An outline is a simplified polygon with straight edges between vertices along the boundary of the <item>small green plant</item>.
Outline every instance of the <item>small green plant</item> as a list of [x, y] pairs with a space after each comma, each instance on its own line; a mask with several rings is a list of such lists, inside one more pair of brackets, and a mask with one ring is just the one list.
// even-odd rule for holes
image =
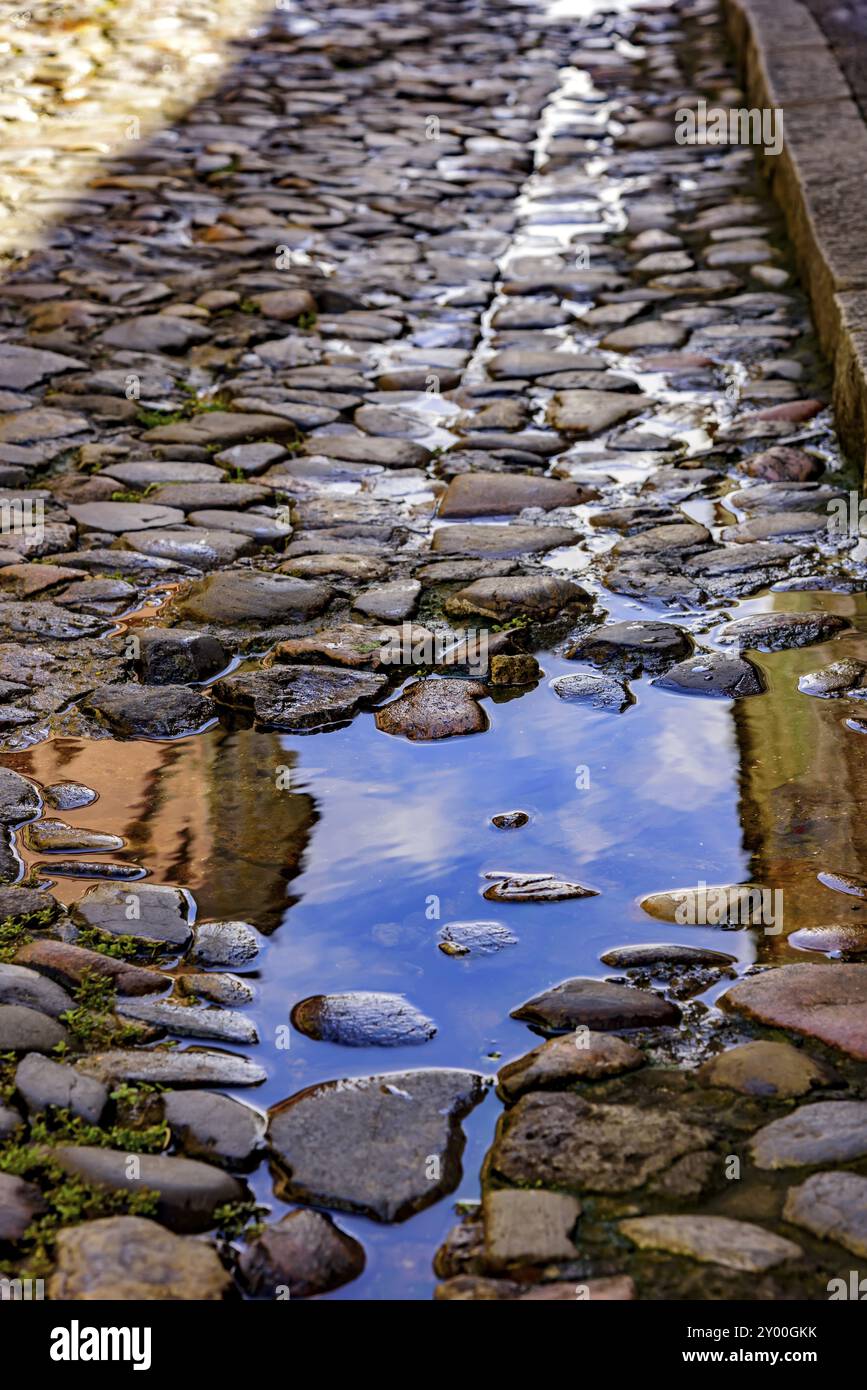
[[214, 1211], [214, 1222], [218, 1235], [226, 1240], [236, 1240], [243, 1234], [247, 1238], [257, 1235], [262, 1229], [262, 1218], [268, 1210], [252, 1200], [244, 1200], [221, 1205]]

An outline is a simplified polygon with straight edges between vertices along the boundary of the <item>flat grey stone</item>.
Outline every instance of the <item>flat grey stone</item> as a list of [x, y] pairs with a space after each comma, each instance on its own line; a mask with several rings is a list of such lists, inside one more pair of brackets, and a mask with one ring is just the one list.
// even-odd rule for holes
[[859, 1257], [867, 1256], [867, 1177], [851, 1172], [829, 1171], [812, 1175], [801, 1185], [789, 1190], [783, 1210], [783, 1220], [802, 1227], [821, 1239], [835, 1242]]
[[187, 947], [192, 934], [189, 924], [190, 909], [186, 896], [173, 887], [148, 884], [125, 885], [95, 884], [87, 888], [80, 899], [71, 906], [71, 914], [76, 923], [115, 935], [129, 934], [138, 939], [180, 949]]
[[441, 928], [438, 934], [438, 947], [445, 954], [453, 956], [494, 954], [505, 947], [518, 943], [518, 938], [510, 929], [495, 921], [456, 921], [447, 924]]
[[182, 525], [184, 521], [184, 513], [179, 509], [153, 503], [138, 503], [105, 501], [69, 506], [70, 515], [82, 531], [94, 531], [118, 534]]
[[143, 1082], [169, 1087], [206, 1086], [232, 1087], [260, 1085], [266, 1078], [266, 1071], [246, 1057], [225, 1052], [191, 1048], [184, 1051], [176, 1050], [119, 1049], [89, 1054], [76, 1063], [77, 1069], [84, 1073], [112, 1083], [118, 1081]]
[[74, 1007], [73, 999], [61, 986], [35, 971], [23, 966], [9, 963], [0, 963], [0, 1004], [19, 1004], [56, 1018], [66, 1011]]
[[49, 1107], [67, 1110], [91, 1124], [99, 1124], [109, 1100], [108, 1088], [98, 1079], [81, 1074], [68, 1064], [60, 1063], [31, 1052], [19, 1062], [15, 1075], [15, 1087], [31, 1113], [45, 1110]]
[[576, 1258], [577, 1250], [571, 1237], [581, 1211], [581, 1203], [573, 1197], [563, 1193], [514, 1189], [499, 1189], [486, 1192], [482, 1204], [486, 1263], [495, 1269], [515, 1264], [542, 1264]]
[[67, 1029], [55, 1019], [30, 1007], [4, 1004], [0, 1006], [0, 1052], [50, 1052], [57, 1044], [68, 1041]]
[[275, 1191], [282, 1200], [307, 1202], [366, 1215], [380, 1222], [402, 1221], [436, 1202], [456, 1187], [461, 1177], [460, 1154], [464, 1143], [459, 1122], [484, 1096], [484, 1082], [476, 1073], [457, 1070], [421, 1070], [327, 1082], [308, 1088], [273, 1107], [269, 1113], [269, 1143], [276, 1175]]
[[601, 625], [567, 650], [567, 656], [600, 665], [627, 676], [636, 676], [645, 672], [658, 673], [675, 662], [689, 655], [694, 648], [689, 634], [675, 624], [640, 620], [628, 621]]
[[251, 1018], [237, 1011], [214, 1007], [190, 1007], [165, 1001], [140, 998], [118, 998], [116, 1008], [119, 1015], [155, 1025], [179, 1036], [197, 1037], [209, 1040], [253, 1044], [259, 1041], [258, 1032]]
[[0, 347], [0, 388], [23, 391], [50, 377], [73, 370], [84, 368], [85, 364], [77, 359], [66, 355], [16, 344], [2, 343]]
[[754, 1134], [750, 1144], [751, 1155], [756, 1166], [763, 1169], [775, 1169], [850, 1162], [867, 1154], [867, 1102], [851, 1101], [822, 1101], [801, 1106], [790, 1114], [768, 1124]]
[[38, 1187], [34, 1184], [5, 1172], [0, 1172], [0, 1243], [13, 1243], [21, 1239], [35, 1218], [45, 1210], [46, 1204]]
[[139, 532], [124, 532], [119, 541], [126, 547], [154, 560], [164, 560], [183, 567], [207, 571], [214, 570], [253, 553], [255, 548], [252, 538], [221, 528], [205, 528], [188, 525], [172, 529], [156, 529]]

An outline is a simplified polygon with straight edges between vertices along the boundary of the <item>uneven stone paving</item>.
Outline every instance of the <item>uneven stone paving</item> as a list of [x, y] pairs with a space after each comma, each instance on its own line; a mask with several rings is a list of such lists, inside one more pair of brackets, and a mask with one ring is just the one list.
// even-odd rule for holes
[[[552, 683], [554, 697], [624, 719], [647, 681], [686, 696], [767, 699], [757, 653], [833, 641], [851, 625], [823, 607], [824, 592], [859, 593], [864, 572], [855, 536], [828, 528], [829, 504], [846, 497], [819, 363], [773, 207], [756, 182], [752, 150], [676, 144], [674, 111], [699, 99], [738, 105], [713, 0], [559, 20], [540, 5], [334, 6], [311, 0], [265, 19], [208, 95], [170, 130], [135, 141], [77, 192], [72, 213], [6, 275], [0, 351], [0, 727], [9, 765], [1, 770], [0, 1231], [9, 1270], [49, 1276], [50, 1297], [222, 1298], [234, 1284], [254, 1298], [327, 1293], [362, 1274], [365, 1250], [321, 1209], [399, 1223], [456, 1190], [461, 1175], [462, 1124], [491, 1081], [472, 1070], [427, 1068], [344, 1075], [287, 1096], [267, 1114], [219, 1091], [259, 1085], [267, 1074], [248, 971], [261, 950], [257, 921], [199, 922], [184, 884], [152, 882], [108, 823], [86, 833], [63, 820], [102, 790], [60, 781], [41, 788], [12, 769], [13, 755], [53, 736], [124, 741], [173, 739], [224, 725], [311, 734], [358, 718], [391, 737], [426, 742], [485, 732], [498, 699], [545, 700], [536, 653], [556, 651], [577, 667]], [[692, 1029], [691, 998], [736, 975], [732, 954], [653, 942], [602, 954], [615, 978], [548, 981], [542, 964], [512, 1011], [545, 1040], [498, 1073], [502, 1118], [482, 1176], [482, 1198], [435, 1254], [441, 1299], [818, 1298], [865, 1248], [867, 967], [854, 961], [752, 968], [724, 994], [716, 1032]], [[293, 1028], [344, 1047], [426, 1044], [437, 1024], [402, 993], [319, 993], [295, 1005]], [[539, 869], [487, 874], [487, 903], [577, 902], [598, 890]], [[500, 921], [471, 921], [440, 929], [443, 953], [485, 957], [517, 942]], [[267, 1155], [278, 1199], [303, 1204], [255, 1233], [245, 1178]], [[867, 665], [847, 658], [804, 678], [802, 696], [861, 698]], [[735, 615], [735, 601], [768, 590], [813, 593], [809, 611]], [[698, 904], [700, 889], [645, 898], [647, 916], [669, 922]], [[81, 1182], [83, 1220], [58, 1231], [58, 1191], [71, 1175]], [[857, 956], [865, 948], [856, 926], [827, 929], [816, 950]], [[89, 880], [67, 910], [49, 889], [69, 877]], [[635, 619], [605, 621], [616, 596], [635, 602]], [[864, 898], [866, 884], [840, 874], [830, 888]], [[23, 881], [16, 847], [43, 856]], [[495, 819], [512, 833], [528, 819], [520, 810]], [[723, 890], [736, 922], [745, 886]], [[761, 884], [745, 920], [761, 929]]]

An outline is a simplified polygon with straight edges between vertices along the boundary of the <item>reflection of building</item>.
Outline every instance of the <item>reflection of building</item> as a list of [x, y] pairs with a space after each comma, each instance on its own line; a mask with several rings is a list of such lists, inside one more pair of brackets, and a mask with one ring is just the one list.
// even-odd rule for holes
[[[44, 784], [64, 780], [80, 780], [100, 793], [98, 802], [77, 812], [53, 813], [74, 824], [123, 835], [127, 845], [123, 853], [148, 869], [151, 882], [188, 887], [196, 900], [199, 917], [244, 919], [267, 934], [279, 926], [288, 903], [287, 882], [297, 875], [317, 812], [311, 795], [286, 788], [287, 775], [278, 778], [278, 768], [292, 769], [297, 755], [282, 748], [278, 734], [216, 728], [206, 733], [173, 742], [53, 739], [22, 752], [4, 754], [4, 763]], [[84, 888], [80, 881], [58, 879], [52, 891], [66, 902], [76, 899]]]
[[[821, 956], [788, 949], [784, 938], [798, 927], [867, 921], [867, 905], [854, 897], [833, 892], [818, 882], [817, 875], [822, 870], [847, 872], [867, 878], [867, 818], [863, 812], [867, 786], [867, 737], [848, 730], [842, 720], [859, 712], [859, 702], [811, 697], [798, 692], [798, 677], [844, 657], [867, 658], [864, 640], [846, 637], [837, 642], [758, 657], [770, 681], [767, 694], [735, 702], [733, 712], [740, 757], [741, 812], [745, 849], [752, 855], [751, 876], [758, 882], [784, 890], [784, 927], [781, 936], [760, 936], [757, 942], [758, 960], [823, 960]], [[815, 594], [779, 595], [774, 608], [801, 612], [818, 606]], [[822, 606], [849, 617], [856, 611], [857, 599], [831, 594], [822, 596]]]

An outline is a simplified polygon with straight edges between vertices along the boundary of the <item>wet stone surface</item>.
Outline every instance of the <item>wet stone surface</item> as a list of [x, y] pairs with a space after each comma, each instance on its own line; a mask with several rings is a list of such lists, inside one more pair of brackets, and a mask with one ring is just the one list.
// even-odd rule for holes
[[[90, 1190], [89, 1220], [61, 1225], [45, 1254], [50, 1298], [89, 1300], [430, 1296], [453, 1301], [573, 1301], [579, 1278], [592, 1299], [825, 1299], [829, 1278], [865, 1252], [867, 984], [860, 705], [867, 690], [863, 542], [857, 528], [830, 526], [856, 484], [832, 433], [831, 388], [785, 234], [751, 148], [676, 142], [678, 105], [744, 106], [714, 0], [568, 14], [540, 3], [333, 7], [316, 0], [264, 12], [256, 0], [206, 0], [199, 8], [103, 6], [97, 21], [78, 2], [13, 26], [2, 182], [0, 359], [0, 1231], [14, 1269], [29, 1267], [34, 1217], [56, 1218], [47, 1180], [2, 1172], [8, 1149], [48, 1132], [58, 1164]], [[480, 1201], [446, 1237], [448, 1195]], [[127, 1171], [130, 1129], [141, 1146], [141, 1183]], [[137, 109], [148, 115], [135, 139], [118, 133]], [[723, 1169], [733, 1152], [743, 1165], [737, 1194]], [[134, 1204], [142, 1183], [156, 1195], [145, 1217]]]

